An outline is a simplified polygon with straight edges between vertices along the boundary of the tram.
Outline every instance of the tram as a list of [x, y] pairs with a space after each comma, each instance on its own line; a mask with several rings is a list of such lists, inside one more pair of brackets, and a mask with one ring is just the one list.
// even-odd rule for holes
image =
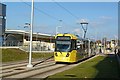
[[56, 63], [59, 62], [64, 62], [71, 63], [78, 62], [78, 61], [91, 56], [95, 55], [95, 42], [93, 41], [91, 41], [83, 39], [78, 36], [71, 34], [66, 33], [64, 34], [57, 34], [55, 37], [55, 48], [54, 55], [54, 59]]

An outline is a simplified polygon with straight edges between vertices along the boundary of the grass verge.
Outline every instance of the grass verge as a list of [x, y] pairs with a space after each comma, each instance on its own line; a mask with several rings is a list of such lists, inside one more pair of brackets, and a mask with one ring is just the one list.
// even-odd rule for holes
[[[28, 60], [28, 56], [30, 56], [27, 54], [30, 54], [19, 49], [2, 49], [2, 53], [0, 53], [0, 54], [2, 57], [2, 62], [7, 62], [14, 61], [27, 60]], [[46, 58], [53, 56], [53, 53], [32, 53], [32, 57], [33, 59]]]
[[54, 75], [48, 77], [47, 80], [54, 79], [58, 78], [63, 80], [70, 79], [70, 78], [73, 79], [73, 78], [76, 79], [83, 79], [88, 78], [92, 79], [99, 78], [112, 78], [116, 79], [120, 78], [119, 73], [120, 73], [119, 69], [120, 70], [118, 67], [118, 65], [116, 57], [113, 55], [109, 55], [105, 56], [99, 56], [90, 60], [75, 67], [68, 70], [64, 71], [60, 73], [58, 73]]

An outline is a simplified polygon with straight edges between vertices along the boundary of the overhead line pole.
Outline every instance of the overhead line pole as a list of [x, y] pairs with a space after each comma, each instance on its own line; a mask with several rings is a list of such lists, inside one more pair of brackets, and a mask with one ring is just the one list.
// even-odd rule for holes
[[85, 40], [86, 36], [86, 35], [88, 27], [86, 26], [88, 26], [88, 22], [82, 22], [80, 23], [84, 32], [84, 35], [83, 37]]

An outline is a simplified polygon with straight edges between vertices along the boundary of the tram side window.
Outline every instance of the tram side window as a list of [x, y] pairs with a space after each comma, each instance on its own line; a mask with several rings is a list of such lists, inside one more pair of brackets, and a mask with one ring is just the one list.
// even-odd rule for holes
[[77, 46], [76, 45], [76, 40], [72, 40], [72, 42], [71, 49], [75, 50]]
[[82, 47], [85, 45], [82, 44], [80, 45], [81, 49], [85, 49]]
[[80, 39], [79, 41], [78, 39], [76, 42], [77, 49], [76, 47], [77, 50], [82, 48], [81, 43]]

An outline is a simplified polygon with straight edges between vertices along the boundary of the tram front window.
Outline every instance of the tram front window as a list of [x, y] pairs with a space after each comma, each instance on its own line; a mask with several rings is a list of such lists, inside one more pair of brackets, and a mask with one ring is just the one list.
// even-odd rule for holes
[[63, 41], [65, 42], [61, 41], [57, 41], [56, 44], [56, 51], [65, 52], [66, 52], [70, 51], [70, 47], [71, 45], [70, 41]]

